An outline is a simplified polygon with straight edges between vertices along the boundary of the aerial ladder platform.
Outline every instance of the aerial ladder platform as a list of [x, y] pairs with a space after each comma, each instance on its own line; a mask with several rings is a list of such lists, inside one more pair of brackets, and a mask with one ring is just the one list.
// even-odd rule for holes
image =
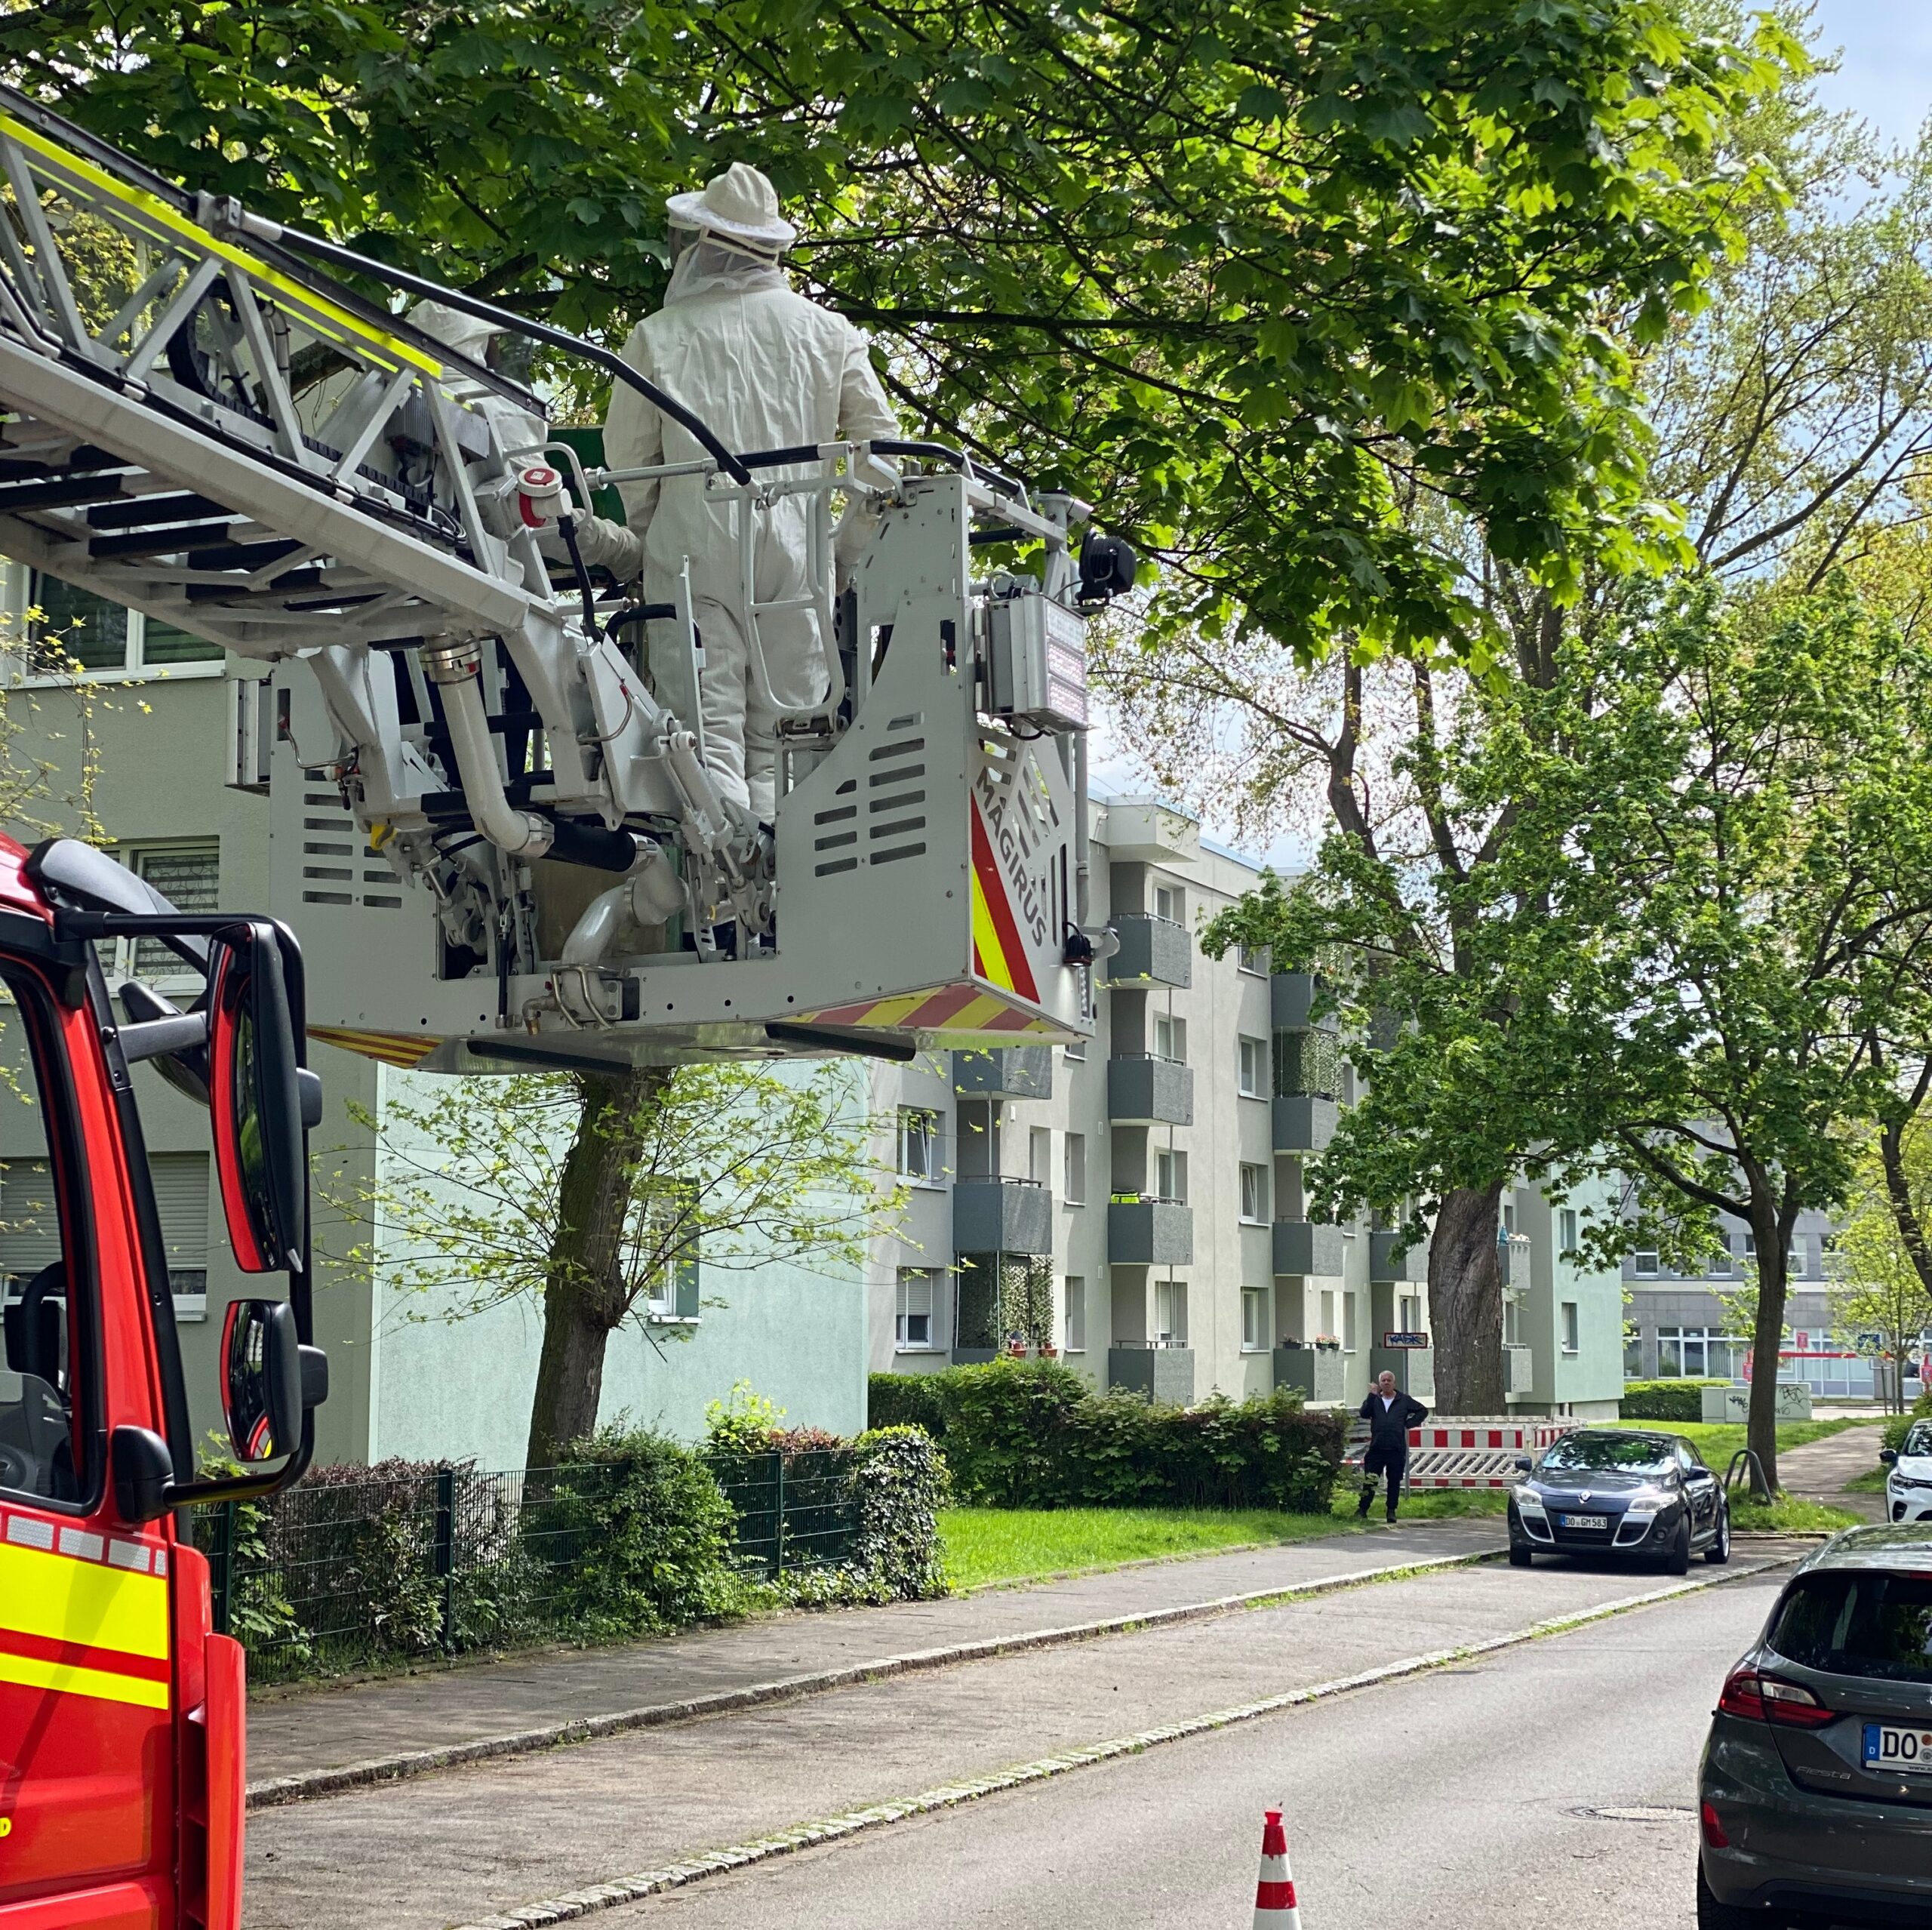
[[[1085, 622], [1133, 580], [1131, 553], [1088, 528], [1087, 509], [934, 444], [879, 442], [740, 452], [604, 349], [166, 180], [38, 104], [0, 88], [0, 553], [223, 645], [251, 664], [233, 686], [235, 780], [269, 793], [274, 903], [309, 957], [312, 1033], [398, 1064], [475, 1071], [854, 1052], [904, 1059], [923, 1046], [1073, 1040], [1092, 1032], [1092, 967], [1112, 941], [1088, 919]], [[546, 491], [576, 516], [614, 482], [694, 474], [732, 516], [748, 598], [760, 519], [791, 497], [810, 506], [811, 585], [829, 686], [822, 701], [774, 710], [778, 800], [768, 825], [721, 796], [706, 763], [698, 688], [703, 641], [685, 589], [660, 605], [543, 554], [531, 511]], [[470, 313], [643, 390], [704, 450], [700, 461], [624, 472], [585, 461], [534, 393], [365, 297], [371, 285]], [[847, 586], [834, 580], [834, 516], [855, 503], [877, 526]], [[758, 626], [755, 603], [751, 672], [769, 694]]]

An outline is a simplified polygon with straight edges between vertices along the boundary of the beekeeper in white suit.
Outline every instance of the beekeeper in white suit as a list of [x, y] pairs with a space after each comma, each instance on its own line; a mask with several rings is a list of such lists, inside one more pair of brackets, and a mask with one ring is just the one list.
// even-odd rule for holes
[[[663, 307], [632, 331], [623, 352], [632, 365], [699, 415], [734, 453], [897, 437], [901, 431], [856, 327], [792, 291], [779, 262], [796, 236], [768, 178], [739, 162], [697, 191], [669, 199], [675, 263]], [[709, 764], [724, 793], [768, 823], [774, 814], [774, 715], [754, 676], [732, 505], [707, 500], [702, 475], [622, 485], [629, 530], [590, 519], [580, 539], [586, 562], [602, 562], [625, 581], [641, 572], [645, 601], [667, 601], [688, 558], [694, 615], [705, 652], [700, 691]], [[764, 614], [758, 624], [771, 699], [782, 705], [809, 705], [826, 694], [831, 638], [821, 636], [818, 611], [808, 608]], [[703, 460], [697, 440], [632, 389], [614, 388], [605, 439], [606, 463], [616, 469]], [[758, 515], [753, 596], [761, 603], [808, 596], [808, 501], [792, 496]], [[838, 533], [838, 556], [848, 565], [869, 531], [866, 522], [849, 516]]]

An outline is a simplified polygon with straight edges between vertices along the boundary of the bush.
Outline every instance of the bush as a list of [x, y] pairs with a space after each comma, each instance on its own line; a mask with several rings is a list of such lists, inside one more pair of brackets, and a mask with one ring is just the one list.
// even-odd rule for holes
[[918, 1427], [871, 1429], [853, 1444], [857, 1460], [851, 1478], [857, 1505], [857, 1526], [847, 1567], [854, 1581], [851, 1598], [878, 1602], [934, 1599], [948, 1590], [936, 1513], [949, 1497], [947, 1465], [932, 1438]]
[[1079, 1374], [1055, 1362], [1003, 1360], [930, 1376], [943, 1416], [945, 1454], [958, 1500], [983, 1505], [1029, 1507], [1168, 1505], [1256, 1507], [1318, 1513], [1327, 1510], [1344, 1445], [1346, 1421], [1338, 1413], [1305, 1411], [1299, 1394], [1288, 1390], [1238, 1403], [1218, 1398], [1192, 1410], [1165, 1406], [1120, 1390], [1097, 1395]]
[[1622, 1418], [1694, 1423], [1702, 1420], [1701, 1389], [1712, 1386], [1730, 1386], [1731, 1382], [1713, 1379], [1670, 1379], [1625, 1383], [1619, 1411]]
[[868, 1426], [873, 1430], [909, 1426], [921, 1427], [934, 1440], [943, 1439], [945, 1418], [936, 1383], [942, 1377], [939, 1374], [904, 1374], [875, 1372], [869, 1374], [868, 1387]]
[[546, 1473], [542, 1498], [525, 1501], [526, 1513], [540, 1509], [541, 1547], [553, 1580], [553, 1612], [586, 1636], [605, 1638], [657, 1632], [737, 1612], [743, 1605], [743, 1589], [732, 1554], [734, 1513], [700, 1451], [652, 1432], [609, 1426], [570, 1448], [568, 1463]]

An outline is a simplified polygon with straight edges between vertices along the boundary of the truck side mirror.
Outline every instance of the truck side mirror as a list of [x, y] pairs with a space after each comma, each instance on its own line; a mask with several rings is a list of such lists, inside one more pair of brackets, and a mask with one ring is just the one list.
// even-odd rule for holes
[[263, 1273], [301, 1267], [306, 1241], [306, 1187], [303, 1142], [306, 1095], [280, 946], [273, 928], [263, 923], [239, 924], [211, 940], [208, 971], [209, 1084], [214, 1144], [225, 1217], [236, 1262], [245, 1272]]
[[175, 1476], [171, 1454], [165, 1442], [152, 1430], [125, 1424], [115, 1428], [110, 1438], [109, 1459], [117, 1516], [125, 1525], [137, 1525], [159, 1519], [170, 1507], [169, 1491]]
[[292, 1309], [285, 1301], [248, 1298], [230, 1303], [223, 1331], [222, 1396], [226, 1429], [237, 1459], [251, 1464], [273, 1461], [292, 1451], [300, 1438], [303, 1409], [303, 1365]]

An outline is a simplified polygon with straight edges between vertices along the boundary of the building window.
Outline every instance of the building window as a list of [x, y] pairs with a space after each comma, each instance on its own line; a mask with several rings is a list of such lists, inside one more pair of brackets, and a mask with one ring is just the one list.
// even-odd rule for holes
[[1163, 884], [1155, 885], [1154, 916], [1177, 923], [1184, 922], [1185, 904], [1183, 888], [1179, 885]]
[[1658, 1277], [1660, 1273], [1659, 1254], [1656, 1249], [1644, 1249], [1635, 1251], [1632, 1255], [1632, 1269], [1635, 1277], [1646, 1279]]
[[1322, 1289], [1320, 1294], [1320, 1337], [1333, 1338], [1335, 1335], [1335, 1291], [1332, 1289]]
[[937, 1186], [941, 1180], [940, 1118], [937, 1111], [902, 1106], [898, 1110], [898, 1173], [917, 1186]]
[[[220, 841], [211, 839], [149, 845], [136, 845], [117, 847], [115, 855], [134, 873], [161, 893], [177, 910], [186, 913], [212, 913], [220, 910]], [[164, 985], [177, 982], [183, 987], [200, 987], [202, 975], [160, 939], [117, 941], [115, 968], [120, 974]]]
[[1168, 1012], [1155, 1014], [1152, 1030], [1153, 1057], [1176, 1063], [1185, 1061], [1186, 1054], [1185, 1020]]
[[1028, 1178], [1043, 1187], [1051, 1186], [1051, 1128], [1039, 1125], [1029, 1128], [1028, 1143]]
[[1247, 1224], [1265, 1223], [1268, 1217], [1268, 1173], [1265, 1165], [1243, 1162], [1239, 1166], [1240, 1218]]
[[1579, 1304], [1575, 1302], [1564, 1302], [1560, 1304], [1562, 1352], [1567, 1355], [1577, 1355], [1580, 1351]]
[[1657, 1331], [1657, 1373], [1660, 1378], [1736, 1379], [1741, 1376], [1742, 1362], [1752, 1344], [1750, 1340], [1706, 1328], [1660, 1328]]
[[1519, 1301], [1515, 1294], [1505, 1293], [1503, 1310], [1503, 1339], [1506, 1347], [1522, 1344], [1522, 1322]]
[[1727, 1233], [1720, 1231], [1718, 1236], [1719, 1243], [1718, 1250], [1711, 1257], [1710, 1271], [1714, 1276], [1728, 1277], [1734, 1273], [1734, 1264], [1730, 1236]]
[[1155, 1194], [1161, 1201], [1185, 1204], [1187, 1199], [1187, 1156], [1185, 1151], [1167, 1147], [1157, 1151], [1155, 1159]]
[[1266, 1094], [1267, 1046], [1264, 1039], [1242, 1036], [1238, 1041], [1238, 1091], [1242, 1097], [1266, 1097]]
[[1398, 1323], [1403, 1331], [1416, 1332], [1423, 1330], [1422, 1303], [1420, 1296], [1405, 1294], [1399, 1297], [1398, 1310]]
[[1757, 1258], [1757, 1249], [1755, 1231], [1746, 1231], [1742, 1236], [1742, 1257], [1746, 1262], [1755, 1264]]
[[1642, 1342], [1641, 1333], [1626, 1328], [1623, 1347], [1623, 1376], [1627, 1380], [1642, 1377]]
[[1268, 1291], [1266, 1288], [1243, 1287], [1241, 1291], [1241, 1347], [1244, 1352], [1265, 1351], [1268, 1345], [1267, 1329]]
[[1575, 1208], [1564, 1208], [1558, 1211], [1560, 1254], [1567, 1256], [1575, 1252], [1578, 1245], [1578, 1216]]
[[901, 1352], [932, 1351], [936, 1345], [935, 1301], [937, 1295], [938, 1270], [908, 1267], [900, 1270], [897, 1278], [895, 1321], [895, 1346]]
[[1066, 1276], [1064, 1284], [1065, 1348], [1069, 1353], [1084, 1353], [1087, 1346], [1085, 1281], [1080, 1276]]
[[1186, 1345], [1188, 1333], [1187, 1283], [1169, 1279], [1156, 1282], [1155, 1294], [1155, 1337], [1160, 1341], [1180, 1346]]
[[223, 647], [37, 571], [29, 580], [28, 606], [40, 613], [28, 626], [28, 676], [65, 679], [78, 670], [94, 677], [109, 678], [160, 673], [218, 674], [225, 658]]
[[1238, 965], [1241, 971], [1257, 975], [1266, 976], [1269, 969], [1269, 947], [1242, 945], [1238, 949]]
[[209, 1156], [205, 1153], [156, 1153], [149, 1156], [149, 1168], [177, 1319], [205, 1318], [208, 1274], [210, 1183]]
[[1791, 1238], [1788, 1276], [1795, 1278], [1806, 1276], [1810, 1270], [1807, 1263], [1807, 1244], [1805, 1235], [1795, 1234]]
[[1070, 1131], [1064, 1134], [1063, 1145], [1063, 1198], [1066, 1205], [1083, 1205], [1087, 1197], [1086, 1135]]
[[1343, 1347], [1345, 1352], [1352, 1353], [1358, 1350], [1358, 1343], [1357, 1310], [1358, 1297], [1352, 1291], [1345, 1291], [1343, 1295]]

